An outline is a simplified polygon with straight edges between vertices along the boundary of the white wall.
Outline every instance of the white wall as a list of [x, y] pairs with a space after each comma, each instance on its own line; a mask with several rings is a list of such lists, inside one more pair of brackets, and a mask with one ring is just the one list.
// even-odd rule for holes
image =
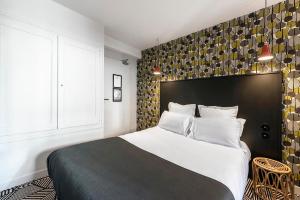
[[[35, 137], [27, 138], [17, 137], [10, 140], [0, 140], [0, 191], [5, 189], [31, 180], [40, 176], [46, 175], [46, 159], [49, 153], [54, 149], [71, 144], [78, 143], [103, 137], [103, 130], [101, 128], [87, 130], [81, 131], [75, 130], [63, 132], [58, 132], [40, 137]], [[4, 16], [12, 19], [27, 23], [58, 35], [64, 36], [96, 46], [103, 50], [104, 46], [104, 39], [103, 26], [50, 0], [0, 0], [0, 18]]]
[[0, 0], [0, 14], [4, 14], [14, 18], [16, 18], [44, 29], [49, 30], [61, 35], [71, 37], [85, 42], [98, 43], [99, 46], [103, 47], [104, 43], [104, 26], [98, 22], [93, 21], [90, 19], [81, 15], [76, 12], [57, 3], [51, 0]]
[[110, 49], [115, 51], [124, 53], [128, 55], [132, 56], [136, 58], [141, 58], [141, 51], [138, 49], [128, 45], [111, 37], [107, 35], [105, 35], [105, 37], [104, 42], [106, 47]]
[[[110, 137], [132, 132], [136, 130], [136, 99], [137, 85], [136, 80], [137, 66], [136, 59], [127, 55], [123, 54], [107, 48], [105, 48], [104, 70], [105, 74], [105, 91], [104, 96], [110, 100], [105, 102], [104, 119], [104, 137]], [[113, 74], [122, 75], [122, 102], [112, 102], [112, 78]], [[125, 58], [129, 58], [129, 65], [123, 65], [120, 60]]]

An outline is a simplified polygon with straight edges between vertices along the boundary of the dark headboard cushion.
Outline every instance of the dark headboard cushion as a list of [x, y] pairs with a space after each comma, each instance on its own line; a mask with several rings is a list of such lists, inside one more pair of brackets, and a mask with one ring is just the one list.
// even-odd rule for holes
[[[281, 139], [282, 117], [282, 73], [272, 73], [270, 74], [242, 75], [236, 76], [217, 77], [177, 81], [161, 82], [160, 91], [160, 109], [161, 113], [168, 108], [168, 103], [172, 101], [182, 104], [188, 104], [193, 103], [211, 106], [232, 106], [239, 105], [239, 110], [238, 117], [243, 118], [247, 120], [244, 129], [242, 140], [246, 142], [250, 149], [253, 157], [260, 156], [264, 156], [276, 159], [281, 161]], [[198, 110], [196, 115], [200, 116]]]

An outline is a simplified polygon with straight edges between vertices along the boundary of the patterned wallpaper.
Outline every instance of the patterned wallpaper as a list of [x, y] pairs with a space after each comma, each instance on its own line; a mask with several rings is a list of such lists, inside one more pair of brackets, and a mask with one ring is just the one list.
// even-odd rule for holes
[[[142, 58], [138, 62], [138, 88], [137, 97], [138, 106], [137, 113], [137, 122], [139, 131], [154, 126], [158, 123], [159, 117], [159, 95], [160, 81], [166, 81], [199, 78], [203, 77], [235, 75], [254, 73], [264, 73], [282, 70], [284, 76], [283, 103], [283, 129], [282, 134], [283, 156], [283, 160], [293, 168], [296, 179], [300, 180], [299, 168], [300, 164], [300, 70], [300, 27], [300, 6], [299, 0], [289, 0], [249, 14], [211, 27], [142, 51]], [[257, 61], [263, 43], [267, 38], [275, 58], [268, 63], [261, 63]], [[161, 77], [153, 76], [152, 72], [155, 62], [159, 62], [162, 73]], [[266, 20], [263, 19], [265, 14]]]

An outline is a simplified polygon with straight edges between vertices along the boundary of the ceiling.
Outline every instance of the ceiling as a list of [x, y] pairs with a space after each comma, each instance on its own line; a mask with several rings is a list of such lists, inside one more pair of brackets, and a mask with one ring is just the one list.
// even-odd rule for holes
[[[157, 45], [157, 37], [161, 43], [166, 42], [199, 30], [206, 28], [224, 21], [250, 13], [264, 7], [264, 0], [53, 0], [59, 3], [95, 20], [99, 21], [105, 25], [105, 34], [141, 50], [150, 47]], [[283, 0], [281, 0], [268, 0], [268, 6], [279, 2]]]

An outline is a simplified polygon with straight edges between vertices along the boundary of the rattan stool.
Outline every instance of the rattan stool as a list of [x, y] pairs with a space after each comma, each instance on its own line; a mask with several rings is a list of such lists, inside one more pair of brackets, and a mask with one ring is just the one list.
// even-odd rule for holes
[[280, 162], [271, 159], [260, 157], [258, 157], [253, 160], [252, 164], [253, 182], [253, 188], [255, 192], [258, 196], [264, 200], [270, 200], [268, 199], [275, 200], [285, 200], [294, 199], [294, 189], [293, 178], [291, 170], [288, 166]]

